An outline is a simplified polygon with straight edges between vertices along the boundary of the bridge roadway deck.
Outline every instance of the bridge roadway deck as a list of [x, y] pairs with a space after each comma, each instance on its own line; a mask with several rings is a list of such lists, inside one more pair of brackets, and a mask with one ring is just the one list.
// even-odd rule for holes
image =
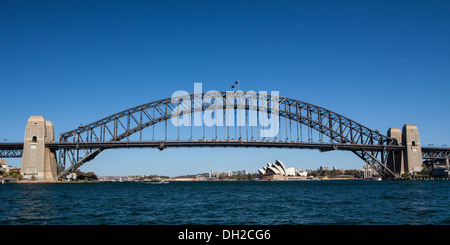
[[[62, 142], [46, 143], [46, 146], [53, 150], [66, 149], [95, 149], [100, 148], [104, 149], [123, 148], [156, 148], [163, 149], [169, 147], [241, 147], [264, 148], [287, 148], [310, 149], [318, 149], [323, 151], [336, 150], [372, 150], [376, 151], [387, 150], [396, 150], [400, 151], [404, 149], [404, 146], [384, 145], [345, 144], [327, 143], [318, 143], [290, 141], [271, 141], [249, 140], [195, 140], [191, 141], [121, 141], [99, 142]], [[0, 143], [0, 150], [23, 150], [23, 142], [8, 142], [6, 143]], [[422, 152], [450, 152], [450, 148], [436, 147], [422, 147]]]
[[146, 147], [163, 149], [169, 147], [241, 147], [264, 148], [288, 148], [311, 149], [317, 149], [326, 151], [331, 150], [403, 150], [402, 146], [371, 145], [353, 144], [314, 143], [308, 142], [298, 142], [294, 141], [290, 142], [282, 141], [259, 141], [237, 140], [195, 140], [191, 141], [153, 141], [131, 142], [126, 141], [114, 142], [79, 142], [73, 143], [69, 142], [51, 143], [47, 143], [46, 146], [52, 149], [70, 148], [68, 149], [79, 148], [81, 149], [86, 148], [92, 149], [97, 148], [107, 149], [114, 148], [144, 148]]

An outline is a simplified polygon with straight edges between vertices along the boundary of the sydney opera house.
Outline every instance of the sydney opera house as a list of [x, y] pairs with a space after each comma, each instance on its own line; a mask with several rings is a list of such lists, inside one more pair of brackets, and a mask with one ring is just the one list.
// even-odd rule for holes
[[280, 160], [276, 159], [274, 164], [267, 162], [267, 166], [263, 167], [262, 169], [258, 169], [259, 174], [258, 176], [260, 180], [306, 180], [307, 178], [307, 172], [299, 172], [301, 171], [294, 169], [296, 168], [286, 168], [285, 166]]

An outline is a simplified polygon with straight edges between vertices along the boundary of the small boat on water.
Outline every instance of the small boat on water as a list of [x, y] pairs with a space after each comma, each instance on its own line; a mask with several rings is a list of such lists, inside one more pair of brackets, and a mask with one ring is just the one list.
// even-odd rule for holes
[[379, 178], [366, 178], [362, 180], [369, 181], [382, 181], [382, 178], [378, 177]]
[[1, 180], [1, 184], [13, 183], [17, 183], [18, 181], [17, 179], [13, 178], [2, 178]]
[[148, 183], [153, 184], [168, 184], [169, 182], [169, 181], [161, 179], [154, 179], [156, 180], [152, 180], [148, 181]]

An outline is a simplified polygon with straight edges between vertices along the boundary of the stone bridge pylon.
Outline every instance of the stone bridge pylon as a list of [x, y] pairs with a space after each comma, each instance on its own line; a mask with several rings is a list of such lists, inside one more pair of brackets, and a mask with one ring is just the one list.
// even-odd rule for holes
[[49, 149], [45, 147], [45, 143], [51, 143], [55, 142], [55, 136], [53, 123], [51, 121], [47, 121], [41, 116], [31, 116], [28, 120], [25, 133], [22, 162], [21, 167], [21, 173], [25, 179], [48, 180], [56, 180], [57, 174], [57, 169], [56, 154]]

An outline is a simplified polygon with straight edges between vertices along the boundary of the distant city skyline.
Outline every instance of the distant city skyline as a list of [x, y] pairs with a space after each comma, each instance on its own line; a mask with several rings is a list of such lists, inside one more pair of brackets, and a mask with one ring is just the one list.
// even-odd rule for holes
[[[193, 92], [193, 83], [202, 83], [204, 90], [228, 91], [238, 79], [241, 91], [279, 91], [280, 95], [314, 104], [331, 110], [384, 134], [391, 127], [401, 128], [405, 124], [417, 124], [423, 145], [450, 145], [450, 116], [446, 111], [448, 105], [450, 50], [450, 1], [444, 1], [294, 1], [150, 1], [146, 2], [110, 1], [41, 2], [43, 1], [3, 1], [0, 5], [0, 22], [2, 54], [0, 60], [1, 101], [0, 140], [11, 142], [23, 142], [26, 122], [30, 116], [43, 116], [54, 124], [57, 141], [60, 134], [134, 106], [169, 97], [177, 90]], [[257, 170], [263, 163], [278, 158], [290, 165], [304, 169], [315, 169], [327, 162], [340, 169], [362, 169], [364, 162], [352, 153], [343, 151], [321, 152], [314, 150], [242, 148], [172, 148], [161, 151], [154, 149], [122, 149], [106, 150], [79, 169], [84, 172], [92, 171], [101, 176], [117, 175], [152, 174], [174, 176], [207, 172], [211, 169], [222, 171], [233, 169]], [[6, 159], [11, 166], [20, 167], [21, 159]]]

